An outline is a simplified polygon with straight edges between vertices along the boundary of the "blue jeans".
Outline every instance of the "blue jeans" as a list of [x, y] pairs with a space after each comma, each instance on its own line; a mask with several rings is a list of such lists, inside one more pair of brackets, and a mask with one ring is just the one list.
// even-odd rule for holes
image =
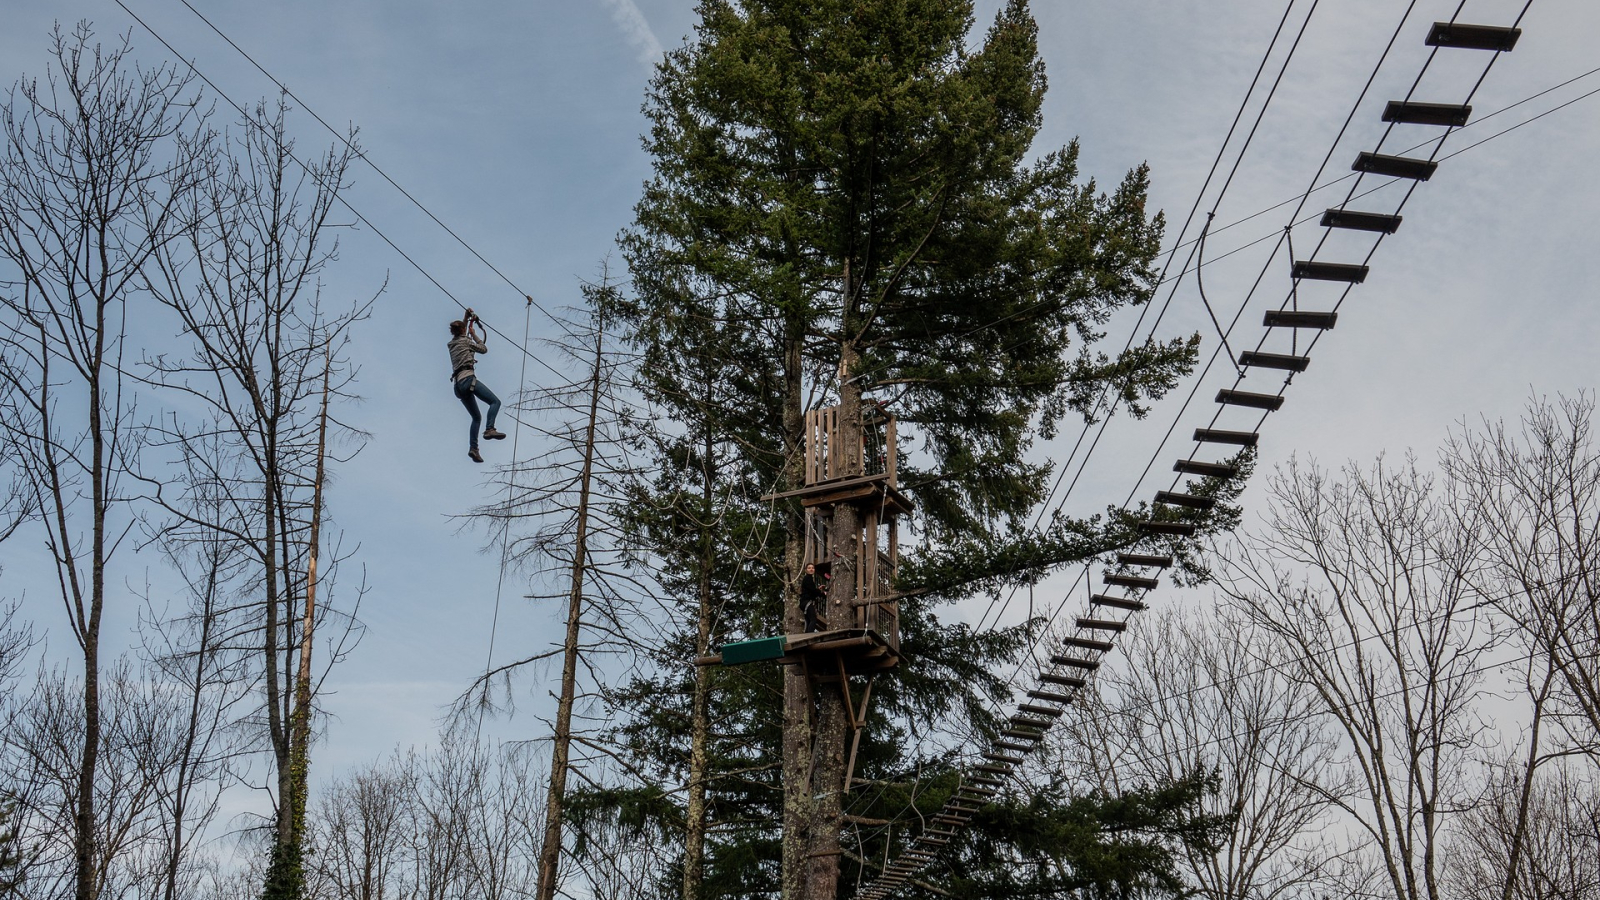
[[501, 403], [494, 393], [473, 376], [466, 376], [456, 381], [454, 385], [455, 394], [472, 416], [469, 431], [469, 447], [475, 450], [478, 446], [481, 418], [477, 403], [479, 398], [488, 404], [487, 429], [494, 429], [496, 417], [501, 407]]

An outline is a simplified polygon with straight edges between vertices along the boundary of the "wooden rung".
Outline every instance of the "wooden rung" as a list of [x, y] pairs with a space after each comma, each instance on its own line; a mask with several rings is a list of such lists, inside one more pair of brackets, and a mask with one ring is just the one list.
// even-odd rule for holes
[[946, 831], [930, 828], [923, 833], [939, 836], [951, 837], [955, 836], [959, 833], [955, 831]]
[[1076, 689], [1086, 686], [1086, 680], [1080, 676], [1070, 675], [1062, 675], [1050, 672], [1041, 672], [1038, 677], [1042, 683], [1059, 685]]
[[1105, 652], [1113, 649], [1113, 645], [1110, 641], [1072, 636], [1063, 639], [1063, 643], [1068, 646], [1083, 649]]
[[1403, 178], [1427, 182], [1439, 165], [1434, 161], [1372, 153], [1363, 151], [1358, 156], [1352, 167], [1353, 171], [1363, 172], [1382, 176]]
[[1193, 439], [1199, 442], [1219, 443], [1250, 447], [1257, 446], [1259, 436], [1256, 432], [1251, 432], [1206, 428], [1198, 428], [1194, 430]]
[[1047, 716], [1054, 718], [1059, 717], [1063, 711], [1055, 707], [1051, 707], [1034, 704], [1023, 704], [1018, 707], [1020, 711], [1034, 715]]
[[1065, 704], [1073, 701], [1072, 695], [1038, 689], [1034, 690], [1030, 690], [1027, 694], [1030, 698], [1044, 700], [1050, 702]]
[[1053, 725], [1053, 721], [1043, 720], [1036, 718], [1031, 718], [1024, 714], [1021, 714], [1008, 717], [1008, 722], [1013, 725], [1017, 725], [1025, 727], [1036, 728], [1041, 730], [1046, 729]]
[[1009, 728], [999, 732], [1002, 736], [1022, 739], [1036, 742], [1042, 740], [1044, 736], [1044, 731]]
[[1156, 588], [1159, 583], [1159, 578], [1123, 574], [1107, 573], [1104, 577], [1104, 583], [1108, 585], [1126, 587], [1134, 589], [1143, 589], [1147, 590]]
[[1124, 553], [1119, 553], [1117, 559], [1119, 565], [1130, 566], [1141, 566], [1165, 568], [1171, 566], [1173, 558], [1169, 555], [1159, 555]]
[[1146, 604], [1138, 600], [1097, 594], [1090, 597], [1091, 606], [1101, 606], [1132, 611], [1142, 611], [1146, 609]]
[[1244, 351], [1239, 354], [1238, 362], [1241, 366], [1251, 367], [1268, 368], [1298, 372], [1305, 371], [1309, 364], [1309, 357], [1294, 355], [1270, 353], [1255, 351]]
[[1004, 782], [1000, 779], [987, 776], [970, 776], [966, 779], [971, 782], [986, 785], [1000, 785]]
[[1299, 260], [1292, 262], [1291, 277], [1295, 279], [1329, 281], [1357, 284], [1364, 282], [1369, 270], [1369, 266], [1358, 264], [1336, 263], [1307, 260]]
[[1012, 756], [1002, 753], [990, 751], [983, 754], [983, 758], [995, 762], [1010, 765], [1018, 764], [1024, 761], [1024, 758], [1020, 756]]
[[1143, 533], [1176, 536], [1193, 536], [1196, 532], [1197, 526], [1191, 523], [1174, 522], [1142, 521], [1137, 524], [1138, 530]]
[[1290, 311], [1286, 310], [1270, 310], [1265, 313], [1263, 324], [1267, 327], [1285, 327], [1330, 330], [1334, 328], [1337, 320], [1337, 312]]
[[1010, 750], [1023, 753], [1031, 752], [1035, 745], [1031, 743], [1027, 744], [1001, 740], [995, 740], [991, 746], [1000, 750]]
[[1324, 211], [1320, 224], [1325, 227], [1391, 234], [1396, 232], [1402, 221], [1402, 216], [1395, 214], [1384, 214], [1331, 208]]
[[1098, 669], [1101, 664], [1099, 660], [1077, 658], [1058, 655], [1052, 655], [1051, 664], [1055, 666], [1061, 666], [1081, 669], [1091, 671]]
[[1218, 463], [1190, 460], [1178, 460], [1172, 470], [1179, 473], [1221, 478], [1230, 478], [1236, 475], [1238, 470], [1236, 466], [1228, 463]]
[[1111, 631], [1117, 633], [1123, 632], [1126, 628], [1126, 623], [1120, 621], [1106, 620], [1079, 617], [1075, 620], [1077, 627], [1089, 630]]
[[1272, 395], [1224, 389], [1219, 391], [1215, 401], [1220, 404], [1240, 406], [1275, 411], [1281, 407], [1284, 399], [1281, 395]]
[[1507, 52], [1513, 50], [1521, 33], [1521, 28], [1435, 21], [1426, 39], [1426, 45], [1459, 49], [1471, 49]]
[[994, 789], [982, 787], [976, 787], [966, 784], [957, 789], [957, 794], [966, 793], [984, 797], [993, 796], [998, 792]]
[[1466, 126], [1471, 114], [1471, 106], [1464, 104], [1448, 104], [1411, 101], [1389, 101], [1382, 116], [1382, 121], [1395, 123], [1456, 127]]
[[1216, 502], [1214, 498], [1162, 490], [1155, 495], [1155, 501], [1159, 503], [1197, 509], [1210, 509], [1214, 507]]
[[974, 767], [976, 771], [1010, 774], [1010, 767], [991, 763], [992, 764], [981, 764]]

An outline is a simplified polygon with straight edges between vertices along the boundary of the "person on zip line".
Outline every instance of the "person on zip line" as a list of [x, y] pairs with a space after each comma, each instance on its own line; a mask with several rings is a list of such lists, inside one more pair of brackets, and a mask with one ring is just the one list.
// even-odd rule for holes
[[482, 434], [484, 440], [504, 439], [506, 434], [495, 429], [495, 420], [502, 404], [493, 392], [475, 377], [476, 354], [488, 353], [483, 337], [475, 329], [481, 322], [469, 307], [462, 319], [450, 322], [449, 328], [452, 336], [447, 345], [453, 371], [451, 376], [456, 396], [467, 409], [471, 417], [468, 456], [475, 462], [481, 463], [483, 459], [478, 448], [479, 430], [481, 419], [477, 401], [482, 400], [488, 404], [487, 422]]

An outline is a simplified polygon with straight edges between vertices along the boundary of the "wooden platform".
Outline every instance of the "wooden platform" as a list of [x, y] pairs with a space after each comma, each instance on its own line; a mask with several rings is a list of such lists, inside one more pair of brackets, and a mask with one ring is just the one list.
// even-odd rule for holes
[[802, 507], [807, 508], [861, 500], [882, 494], [883, 509], [897, 515], [910, 515], [914, 510], [914, 503], [901, 492], [891, 479], [889, 473], [874, 474], [833, 479], [810, 484], [802, 488], [761, 496], [759, 500], [766, 502], [793, 497], [800, 497]]
[[[735, 665], [764, 660], [773, 660], [784, 665], [803, 665], [820, 680], [836, 680], [839, 662], [848, 675], [871, 674], [891, 670], [898, 666], [901, 660], [898, 650], [882, 635], [872, 629], [850, 628], [807, 633], [790, 634], [740, 643], [740, 653], [729, 652], [727, 661], [721, 653], [695, 659], [696, 666], [715, 665]], [[761, 645], [756, 653], [743, 652], [745, 648], [757, 649], [751, 645]]]

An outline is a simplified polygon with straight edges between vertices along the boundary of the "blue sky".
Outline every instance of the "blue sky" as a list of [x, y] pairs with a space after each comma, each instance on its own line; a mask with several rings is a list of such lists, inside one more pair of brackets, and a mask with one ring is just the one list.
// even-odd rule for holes
[[[624, 0], [450, 3], [286, 0], [275, 4], [195, 3], [214, 23], [330, 123], [358, 125], [366, 153], [517, 285], [514, 290], [373, 173], [356, 167], [349, 201], [450, 290], [507, 333], [521, 334], [524, 290], [552, 309], [577, 302], [579, 280], [596, 275], [649, 172], [639, 110], [653, 60], [692, 31], [694, 6], [685, 0]], [[1529, 394], [1594, 390], [1600, 320], [1590, 268], [1594, 211], [1599, 200], [1600, 96], [1576, 103], [1446, 161], [1405, 206], [1405, 225], [1376, 252], [1370, 277], [1341, 308], [1341, 319], [1263, 429], [1262, 462], [1267, 468], [1298, 452], [1329, 464], [1414, 448], [1427, 459], [1455, 422], [1516, 416]], [[353, 297], [389, 285], [356, 339], [364, 403], [349, 416], [374, 437], [358, 461], [342, 468], [329, 503], [368, 571], [367, 638], [331, 681], [333, 720], [318, 762], [322, 774], [431, 737], [439, 709], [484, 667], [497, 579], [496, 559], [450, 518], [487, 499], [482, 470], [464, 458], [464, 417], [446, 384], [445, 323], [457, 313], [453, 303], [368, 230], [348, 231], [326, 290]], [[1168, 213], [1170, 242], [1194, 199], [1278, 22], [1286, 1], [1044, 0], [1034, 3], [1051, 87], [1038, 151], [1081, 138], [1083, 172], [1108, 186], [1143, 160], [1152, 166], [1153, 202]], [[1329, 181], [1380, 137], [1383, 101], [1403, 95], [1425, 62], [1427, 23], [1449, 17], [1460, 1], [1420, 0], [1343, 139], [1334, 140], [1406, 5], [1390, 0], [1342, 0], [1320, 4], [1217, 214], [1218, 227], [1300, 195], [1332, 145]], [[1583, 0], [1538, 0], [1524, 18], [1521, 44], [1497, 62], [1472, 102], [1481, 117], [1600, 66], [1600, 6]], [[1114, 422], [1067, 503], [1068, 513], [1089, 514], [1133, 492], [1147, 460], [1158, 459], [1136, 497], [1167, 486], [1170, 460], [1189, 451], [1185, 441], [1154, 450], [1175, 419], [1181, 436], [1211, 417], [1215, 371], [1186, 414], [1165, 403], [1142, 423]], [[49, 3], [0, 0], [0, 76], [42, 75], [50, 21], [89, 19], [106, 38], [131, 28], [138, 57], [154, 62], [171, 56], [112, 0]], [[1242, 317], [1236, 340], [1249, 348], [1260, 335], [1260, 309], [1287, 290], [1287, 259], [1266, 255], [1287, 217], [1285, 207], [1208, 239], [1208, 259], [1264, 236], [1269, 240], [1206, 269], [1206, 293], [1221, 314], [1232, 315], [1260, 271], [1272, 279]], [[125, 0], [129, 7], [236, 101], [275, 95], [274, 86], [177, 0]], [[557, 635], [556, 613], [521, 600], [524, 584], [506, 581], [495, 656], [535, 653]], [[43, 628], [58, 629], [59, 608], [24, 534], [5, 545], [5, 596], [26, 595], [26, 610]], [[1415, 99], [1460, 102], [1488, 57], [1454, 50], [1431, 65]], [[1465, 130], [1445, 147], [1449, 153], [1600, 86], [1597, 74]], [[1190, 279], [1179, 287], [1160, 334], [1201, 332], [1208, 353], [1217, 339]], [[505, 398], [515, 391], [519, 358], [494, 343], [479, 374]], [[1462, 21], [1508, 23], [1524, 3], [1467, 0]], [[307, 114], [290, 120], [302, 149], [332, 140]], [[536, 736], [543, 727], [529, 715], [502, 728], [505, 735]], [[1297, 249], [1313, 246], [1321, 230], [1312, 222], [1293, 231]], [[130, 554], [120, 563], [129, 577], [156, 563]], [[1064, 459], [1076, 430], [1040, 451]], [[1338, 202], [1340, 186], [1313, 197], [1308, 211]], [[492, 462], [508, 454], [510, 441], [485, 446]], [[1300, 0], [1288, 23], [1296, 29], [1311, 3]], [[1116, 321], [1110, 333], [1119, 346], [1132, 322]], [[999, 3], [981, 0], [980, 29]], [[1389, 205], [1392, 187], [1365, 202]], [[1328, 260], [1360, 249], [1329, 246]], [[535, 312], [534, 337], [551, 330]]]

